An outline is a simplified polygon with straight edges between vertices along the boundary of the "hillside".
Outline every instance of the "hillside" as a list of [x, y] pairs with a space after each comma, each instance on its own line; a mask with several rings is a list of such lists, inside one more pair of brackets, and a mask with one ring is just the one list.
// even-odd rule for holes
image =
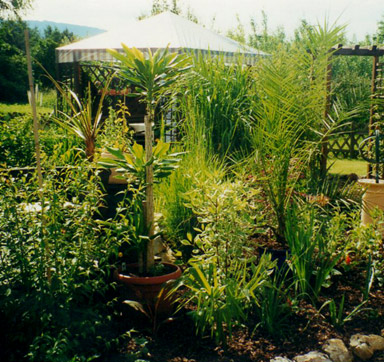
[[43, 34], [44, 29], [50, 26], [54, 28], [56, 27], [61, 31], [67, 29], [72, 32], [78, 37], [82, 38], [91, 36], [96, 35], [105, 31], [105, 30], [97, 28], [72, 24], [60, 23], [49, 21], [45, 21], [27, 20], [27, 24], [32, 28], [36, 27]]

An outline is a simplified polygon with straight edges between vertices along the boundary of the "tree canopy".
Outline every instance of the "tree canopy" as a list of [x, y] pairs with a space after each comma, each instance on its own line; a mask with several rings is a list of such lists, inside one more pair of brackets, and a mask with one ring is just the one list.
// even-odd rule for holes
[[[24, 31], [27, 27], [26, 23], [19, 20], [2, 20], [0, 23], [0, 68], [2, 71], [0, 73], [0, 102], [21, 102], [26, 101], [28, 85], [27, 68], [25, 53], [25, 48]], [[61, 32], [57, 28], [47, 27], [42, 35], [36, 28], [29, 29], [31, 49], [32, 56], [47, 69], [50, 74], [55, 74], [55, 48], [61, 45], [71, 42], [75, 40], [74, 34], [66, 30]], [[51, 82], [45, 77], [42, 69], [38, 66], [34, 66], [34, 76], [37, 83], [45, 87], [52, 87]]]
[[16, 16], [18, 17], [22, 11], [27, 9], [31, 7], [33, 0], [0, 0], [0, 19], [3, 19], [8, 17], [9, 16]]

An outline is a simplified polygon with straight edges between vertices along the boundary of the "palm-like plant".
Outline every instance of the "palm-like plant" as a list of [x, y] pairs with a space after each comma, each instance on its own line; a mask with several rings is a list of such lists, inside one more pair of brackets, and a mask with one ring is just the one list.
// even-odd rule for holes
[[149, 231], [149, 239], [147, 248], [146, 267], [147, 272], [154, 264], [153, 242], [152, 238], [153, 234], [154, 208], [153, 197], [153, 165], [150, 161], [152, 158], [152, 124], [155, 120], [155, 110], [160, 101], [170, 91], [170, 85], [174, 83], [183, 71], [187, 70], [190, 66], [188, 57], [175, 53], [169, 53], [168, 48], [164, 49], [158, 50], [153, 54], [149, 48], [146, 54], [135, 48], [130, 48], [123, 44], [122, 45], [124, 53], [120, 53], [116, 50], [110, 49], [108, 51], [111, 55], [121, 62], [118, 68], [118, 75], [136, 89], [132, 95], [140, 97], [140, 101], [146, 104], [146, 115], [144, 119], [145, 127], [146, 175], [145, 179], [146, 189], [146, 198], [144, 210], [147, 228]]
[[103, 102], [108, 90], [109, 85], [113, 77], [110, 77], [103, 88], [99, 102], [95, 113], [93, 103], [90, 85], [88, 85], [85, 101], [81, 100], [75, 92], [64, 86], [63, 88], [51, 75], [47, 74], [48, 78], [52, 81], [58, 91], [69, 107], [71, 112], [70, 114], [60, 111], [57, 113], [62, 117], [53, 117], [53, 120], [65, 129], [84, 140], [85, 146], [85, 153], [88, 160], [92, 162], [94, 157], [96, 139], [102, 127], [102, 112]]
[[313, 153], [317, 150], [324, 138], [322, 125], [328, 121], [324, 116], [324, 109], [328, 106], [327, 81], [327, 73], [331, 54], [329, 50], [337, 41], [343, 28], [335, 26], [331, 27], [325, 24], [324, 28], [319, 26], [309, 29], [303, 41], [299, 44], [294, 44], [289, 52], [279, 52], [272, 61], [266, 60], [259, 69], [258, 78], [259, 90], [255, 104], [256, 122], [252, 140], [255, 151], [256, 160], [252, 159], [258, 171], [264, 176], [263, 181], [264, 191], [273, 210], [276, 224], [275, 233], [278, 240], [285, 245], [285, 236], [287, 211], [292, 200], [292, 196], [301, 175], [308, 165]]

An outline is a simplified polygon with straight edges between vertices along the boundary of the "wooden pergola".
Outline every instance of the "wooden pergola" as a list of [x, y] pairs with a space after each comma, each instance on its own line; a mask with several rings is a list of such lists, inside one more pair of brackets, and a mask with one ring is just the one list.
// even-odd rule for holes
[[[380, 62], [380, 57], [384, 56], [384, 48], [375, 45], [368, 47], [360, 47], [360, 45], [348, 46], [344, 46], [340, 44], [330, 49], [330, 56], [367, 56], [372, 57], [371, 89], [371, 100], [380, 99], [384, 99], [384, 62]], [[327, 70], [326, 89], [327, 87], [324, 115], [324, 119], [327, 119], [330, 111], [331, 103], [331, 73], [332, 67], [329, 61]], [[380, 119], [384, 114], [379, 112], [378, 105], [371, 101], [369, 117], [369, 136], [372, 136], [374, 130], [376, 121]], [[326, 138], [322, 145], [321, 169], [322, 173], [325, 173], [327, 166], [328, 145], [328, 141]], [[372, 177], [372, 166], [368, 164], [367, 175], [368, 179]]]

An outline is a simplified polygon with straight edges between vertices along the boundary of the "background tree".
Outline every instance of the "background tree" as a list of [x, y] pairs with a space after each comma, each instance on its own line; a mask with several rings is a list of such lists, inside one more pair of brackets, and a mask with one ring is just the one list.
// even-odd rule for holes
[[[19, 20], [4, 20], [0, 22], [0, 70], [0, 102], [26, 102], [28, 86], [27, 68], [25, 56], [25, 48], [24, 31], [27, 27], [26, 23]], [[36, 59], [53, 75], [55, 74], [55, 48], [72, 41], [75, 40], [75, 35], [67, 30], [61, 32], [56, 28], [48, 27], [42, 36], [37, 29], [29, 29], [31, 49], [32, 56]], [[40, 67], [34, 66], [35, 80], [40, 86], [52, 88], [52, 83], [44, 76]]]
[[0, 0], [0, 19], [3, 19], [8, 17], [9, 16], [14, 16], [19, 17], [21, 12], [31, 7], [33, 0]]
[[376, 37], [377, 43], [382, 44], [384, 44], [384, 15], [383, 15], [381, 20], [378, 22], [377, 27], [377, 33]]
[[162, 12], [169, 11], [175, 14], [180, 15], [191, 21], [197, 23], [199, 22], [197, 17], [191, 9], [190, 7], [186, 7], [184, 10], [181, 6], [179, 0], [153, 0], [151, 9], [150, 13], [145, 13], [138, 17], [139, 20], [162, 13]]
[[[34, 56], [37, 61], [42, 64], [49, 74], [55, 76], [56, 72], [56, 62], [55, 49], [60, 46], [74, 42], [76, 38], [73, 33], [66, 29], [63, 31], [58, 30], [58, 28], [54, 28], [49, 25], [44, 31], [43, 36], [39, 37], [35, 47], [35, 52]], [[36, 67], [35, 72], [35, 77], [42, 86], [48, 88], [52, 87], [52, 82], [45, 76], [43, 71], [40, 67]]]
[[[0, 70], [0, 102], [14, 102], [25, 101], [27, 97], [28, 82], [26, 61], [25, 57], [24, 32], [26, 26], [24, 22], [7, 20], [0, 23]], [[39, 36], [37, 31], [31, 30], [30, 33], [31, 44], [35, 44]]]

